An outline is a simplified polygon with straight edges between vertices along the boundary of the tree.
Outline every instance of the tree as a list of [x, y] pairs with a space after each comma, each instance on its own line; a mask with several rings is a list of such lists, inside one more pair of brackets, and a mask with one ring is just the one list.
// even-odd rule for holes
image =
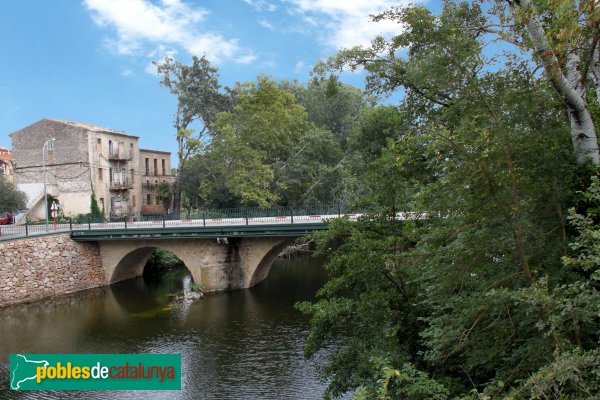
[[311, 121], [320, 127], [329, 129], [339, 141], [342, 147], [346, 147], [346, 141], [353, 129], [360, 124], [361, 116], [361, 111], [364, 107], [371, 106], [373, 102], [372, 99], [365, 97], [359, 89], [353, 86], [339, 82], [336, 76], [331, 76], [325, 79], [314, 78], [307, 83], [306, 88], [297, 91], [297, 95], [298, 103], [304, 107]]
[[238, 98], [236, 106], [229, 112], [219, 113], [213, 125], [213, 139], [208, 148], [207, 156], [210, 157], [214, 175], [225, 184], [229, 192], [240, 199], [241, 204], [263, 206], [274, 203], [279, 197], [273, 165], [284, 162], [288, 159], [302, 136], [310, 127], [305, 110], [297, 104], [293, 95], [278, 88], [274, 80], [267, 76], [259, 76], [256, 82], [250, 82], [239, 85], [237, 92]]
[[489, 26], [481, 28], [486, 32], [497, 34], [502, 38], [534, 53], [534, 60], [544, 68], [546, 76], [557, 94], [561, 97], [566, 107], [571, 127], [571, 137], [579, 163], [590, 161], [596, 165], [600, 164], [597, 133], [589, 103], [588, 89], [592, 84], [595, 89], [595, 103], [600, 102], [600, 11], [596, 0], [544, 2], [546, 1], [519, 0], [512, 2], [498, 2], [498, 6], [492, 10], [499, 18], [503, 30], [499, 31]]
[[[374, 39], [370, 48], [358, 47], [341, 51], [338, 55], [318, 64], [316, 70], [321, 73], [331, 70], [364, 68], [368, 73], [367, 88], [374, 93], [387, 94], [401, 87], [410, 95], [415, 95], [438, 107], [449, 107], [463, 86], [502, 58], [514, 59], [524, 54], [533, 54], [533, 60], [544, 68], [546, 77], [562, 100], [571, 125], [571, 138], [578, 163], [599, 164], [597, 134], [593, 119], [592, 110], [600, 101], [599, 79], [599, 38], [600, 14], [593, 0], [578, 2], [561, 1], [551, 2], [521, 0], [512, 2], [496, 1], [496, 7], [487, 7], [490, 11], [486, 15], [477, 4], [470, 8], [463, 8], [463, 14], [453, 22], [445, 19], [443, 13], [439, 18], [423, 7], [397, 7], [375, 17], [375, 21], [387, 20], [411, 25], [410, 29], [388, 41], [381, 37]], [[500, 51], [491, 57], [483, 57], [481, 49], [499, 40], [505, 40], [519, 47], [515, 52]], [[438, 77], [426, 72], [446, 62], [447, 69], [438, 69]], [[589, 86], [594, 87], [595, 99], [588, 99]], [[456, 29], [467, 29], [466, 34], [460, 34]], [[410, 63], [401, 55], [410, 55]]]
[[[210, 127], [218, 112], [228, 109], [230, 105], [230, 98], [220, 92], [221, 87], [218, 81], [218, 72], [203, 55], [200, 59], [194, 55], [191, 66], [187, 66], [176, 60], [167, 57], [162, 63], [155, 63], [158, 73], [162, 76], [161, 85], [167, 87], [178, 99], [177, 111], [174, 118], [174, 124], [178, 145], [178, 161], [177, 178], [173, 186], [173, 212], [178, 216], [181, 206], [181, 190], [180, 177], [184, 175], [186, 163], [190, 156], [200, 151], [210, 131]], [[196, 120], [202, 125], [196, 132], [189, 127]]]
[[[104, 210], [99, 209], [98, 203], [96, 199], [95, 194], [93, 187], [92, 188], [92, 192], [90, 196], [90, 215], [92, 219], [102, 221], [104, 218]], [[52, 203], [50, 202], [49, 208], [50, 207]], [[49, 215], [51, 215], [49, 210]]]
[[[326, 396], [338, 396], [353, 389], [359, 398], [563, 398], [568, 399], [593, 398], [600, 387], [598, 339], [600, 330], [596, 257], [598, 252], [593, 239], [598, 226], [597, 179], [579, 204], [572, 192], [598, 170], [594, 167], [575, 165], [563, 103], [552, 85], [537, 76], [532, 65], [510, 55], [498, 69], [484, 69], [489, 62], [482, 49], [485, 43], [478, 30], [486, 20], [476, 4], [446, 2], [439, 17], [419, 6], [394, 11], [405, 27], [404, 33], [392, 39], [394, 46], [407, 46], [405, 58], [355, 49], [332, 61], [352, 62], [367, 69], [369, 87], [387, 94], [402, 85], [407, 94], [398, 108], [400, 130], [386, 135], [386, 122], [357, 133], [357, 144], [372, 138], [385, 138], [382, 148], [367, 149], [369, 194], [359, 201], [368, 211], [357, 223], [341, 219], [331, 223], [328, 231], [315, 234], [319, 251], [330, 255], [326, 266], [331, 280], [318, 292], [319, 301], [298, 306], [311, 317], [311, 328], [305, 349], [308, 357], [330, 348], [319, 370], [329, 383]], [[566, 223], [567, 208], [574, 203], [584, 210], [571, 215], [577, 231]], [[413, 217], [401, 220], [398, 215]]]
[[164, 211], [165, 215], [168, 211], [171, 204], [172, 196], [171, 185], [168, 185], [170, 184], [166, 182], [162, 182], [158, 184], [157, 189], [157, 197], [160, 198], [163, 204]]
[[4, 212], [8, 211], [11, 212], [22, 209], [26, 208], [27, 199], [25, 194], [17, 189], [11, 182], [9, 182], [2, 177], [0, 177], [0, 210]]

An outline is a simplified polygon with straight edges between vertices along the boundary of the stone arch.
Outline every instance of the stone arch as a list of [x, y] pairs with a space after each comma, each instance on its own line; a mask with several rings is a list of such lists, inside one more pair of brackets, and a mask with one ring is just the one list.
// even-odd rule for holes
[[247, 288], [256, 285], [267, 276], [273, 262], [284, 247], [294, 240], [294, 237], [280, 237], [267, 236], [261, 237], [227, 238], [229, 239], [205, 238], [118, 240], [99, 241], [98, 244], [107, 283], [111, 284], [141, 275], [144, 267], [152, 252], [157, 248], [163, 248], [170, 251], [180, 259], [190, 271], [195, 282], [203, 284], [207, 292], [215, 292], [227, 290]]
[[157, 247], [140, 247], [124, 255], [114, 268], [110, 277], [109, 282], [114, 283], [133, 278], [141, 275], [148, 259], [156, 248]]
[[195, 282], [200, 282], [200, 272], [193, 268], [193, 258], [173, 241], [127, 241], [122, 243], [112, 242], [104, 242], [100, 248], [106, 277], [106, 281], [110, 284], [133, 278], [142, 275], [146, 264], [153, 251], [159, 248], [167, 250], [171, 252], [182, 261], [185, 266], [191, 273]]
[[267, 251], [256, 265], [250, 276], [250, 278], [246, 287], [251, 287], [263, 281], [268, 275], [270, 271], [271, 267], [273, 263], [284, 248], [293, 242], [297, 238], [293, 237], [286, 237], [275, 243], [270, 250]]

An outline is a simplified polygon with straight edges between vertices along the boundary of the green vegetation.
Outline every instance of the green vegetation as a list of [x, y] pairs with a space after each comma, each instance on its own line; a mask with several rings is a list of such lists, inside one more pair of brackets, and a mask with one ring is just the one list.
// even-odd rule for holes
[[11, 183], [6, 180], [2, 177], [0, 177], [0, 212], [4, 212], [8, 211], [10, 212], [22, 209], [24, 209], [26, 205], [26, 197], [24, 193], [20, 191]]
[[98, 205], [93, 187], [92, 186], [92, 190], [90, 202], [90, 214], [89, 216], [94, 220], [103, 220], [104, 218], [104, 210], [100, 210], [100, 209]]
[[[312, 319], [305, 355], [321, 360], [320, 373], [329, 383], [326, 398], [353, 392], [358, 399], [496, 399], [566, 399], [597, 398], [600, 388], [600, 227], [600, 187], [596, 127], [600, 117], [600, 9], [588, 0], [579, 3], [524, 1], [515, 2], [465, 3], [447, 1], [438, 16], [422, 6], [397, 7], [374, 18], [405, 25], [405, 32], [389, 40], [377, 37], [369, 48], [346, 49], [315, 67], [315, 78], [304, 85], [294, 82], [277, 82], [267, 75], [225, 91], [231, 102], [210, 121], [203, 119], [211, 136], [190, 154], [180, 184], [189, 209], [197, 208], [334, 203], [359, 207], [368, 211], [357, 223], [343, 218], [331, 222], [329, 231], [313, 235], [319, 251], [327, 255], [330, 281], [320, 290], [317, 301], [297, 305]], [[367, 94], [339, 82], [335, 74], [346, 69], [360, 69], [367, 71]], [[373, 96], [384, 97], [403, 91], [399, 106], [377, 105]]]
[[162, 270], [167, 270], [175, 268], [185, 267], [184, 263], [176, 256], [171, 252], [167, 250], [161, 248], [157, 248], [152, 254], [148, 260], [146, 265], [148, 270], [159, 273]]
[[195, 292], [200, 292], [200, 293], [204, 291], [205, 287], [204, 285], [200, 283], [195, 283], [195, 282], [191, 284], [191, 290]]

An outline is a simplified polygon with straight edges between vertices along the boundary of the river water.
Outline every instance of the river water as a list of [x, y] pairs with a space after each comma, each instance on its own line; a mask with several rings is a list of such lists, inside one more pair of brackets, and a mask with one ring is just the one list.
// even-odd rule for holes
[[[174, 301], [168, 294], [182, 290], [187, 269], [177, 269], [163, 273], [158, 277], [141, 277], [107, 287], [95, 289], [31, 304], [11, 306], [0, 310], [0, 399], [274, 399], [321, 399], [325, 384], [319, 382], [313, 363], [303, 358], [303, 343], [308, 332], [308, 319], [293, 308], [297, 301], [311, 299], [326, 279], [320, 260], [302, 256], [276, 261], [266, 281], [251, 289], [210, 295], [196, 302]], [[182, 358], [182, 391], [44, 392], [9, 392], [9, 368], [8, 357], [9, 353], [180, 353]]]

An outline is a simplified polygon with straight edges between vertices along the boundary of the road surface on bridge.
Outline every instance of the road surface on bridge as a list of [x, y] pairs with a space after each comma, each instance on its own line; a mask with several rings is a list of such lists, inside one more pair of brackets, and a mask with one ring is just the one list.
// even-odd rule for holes
[[[356, 213], [354, 214], [333, 214], [281, 216], [222, 218], [205, 218], [173, 220], [161, 219], [157, 220], [129, 222], [125, 221], [97, 223], [87, 223], [79, 224], [73, 223], [51, 224], [47, 232], [44, 224], [10, 225], [0, 226], [0, 240], [12, 239], [49, 234], [70, 233], [74, 234], [91, 231], [106, 232], [112, 230], [118, 231], [131, 230], [131, 235], [135, 232], [142, 234], [146, 231], [160, 234], [161, 229], [167, 232], [177, 232], [179, 227], [182, 231], [190, 232], [190, 227], [194, 231], [201, 232], [205, 227], [207, 232], [219, 233], [214, 228], [224, 227], [224, 231], [232, 231], [231, 228], [248, 229], [243, 227], [264, 228], [268, 230], [275, 226], [285, 226], [297, 228], [301, 230], [303, 225], [310, 230], [315, 230], [320, 223], [324, 227], [327, 221], [344, 215], [353, 221], [363, 214]], [[252, 229], [258, 235], [261, 229]], [[224, 236], [216, 234], [213, 236]]]

